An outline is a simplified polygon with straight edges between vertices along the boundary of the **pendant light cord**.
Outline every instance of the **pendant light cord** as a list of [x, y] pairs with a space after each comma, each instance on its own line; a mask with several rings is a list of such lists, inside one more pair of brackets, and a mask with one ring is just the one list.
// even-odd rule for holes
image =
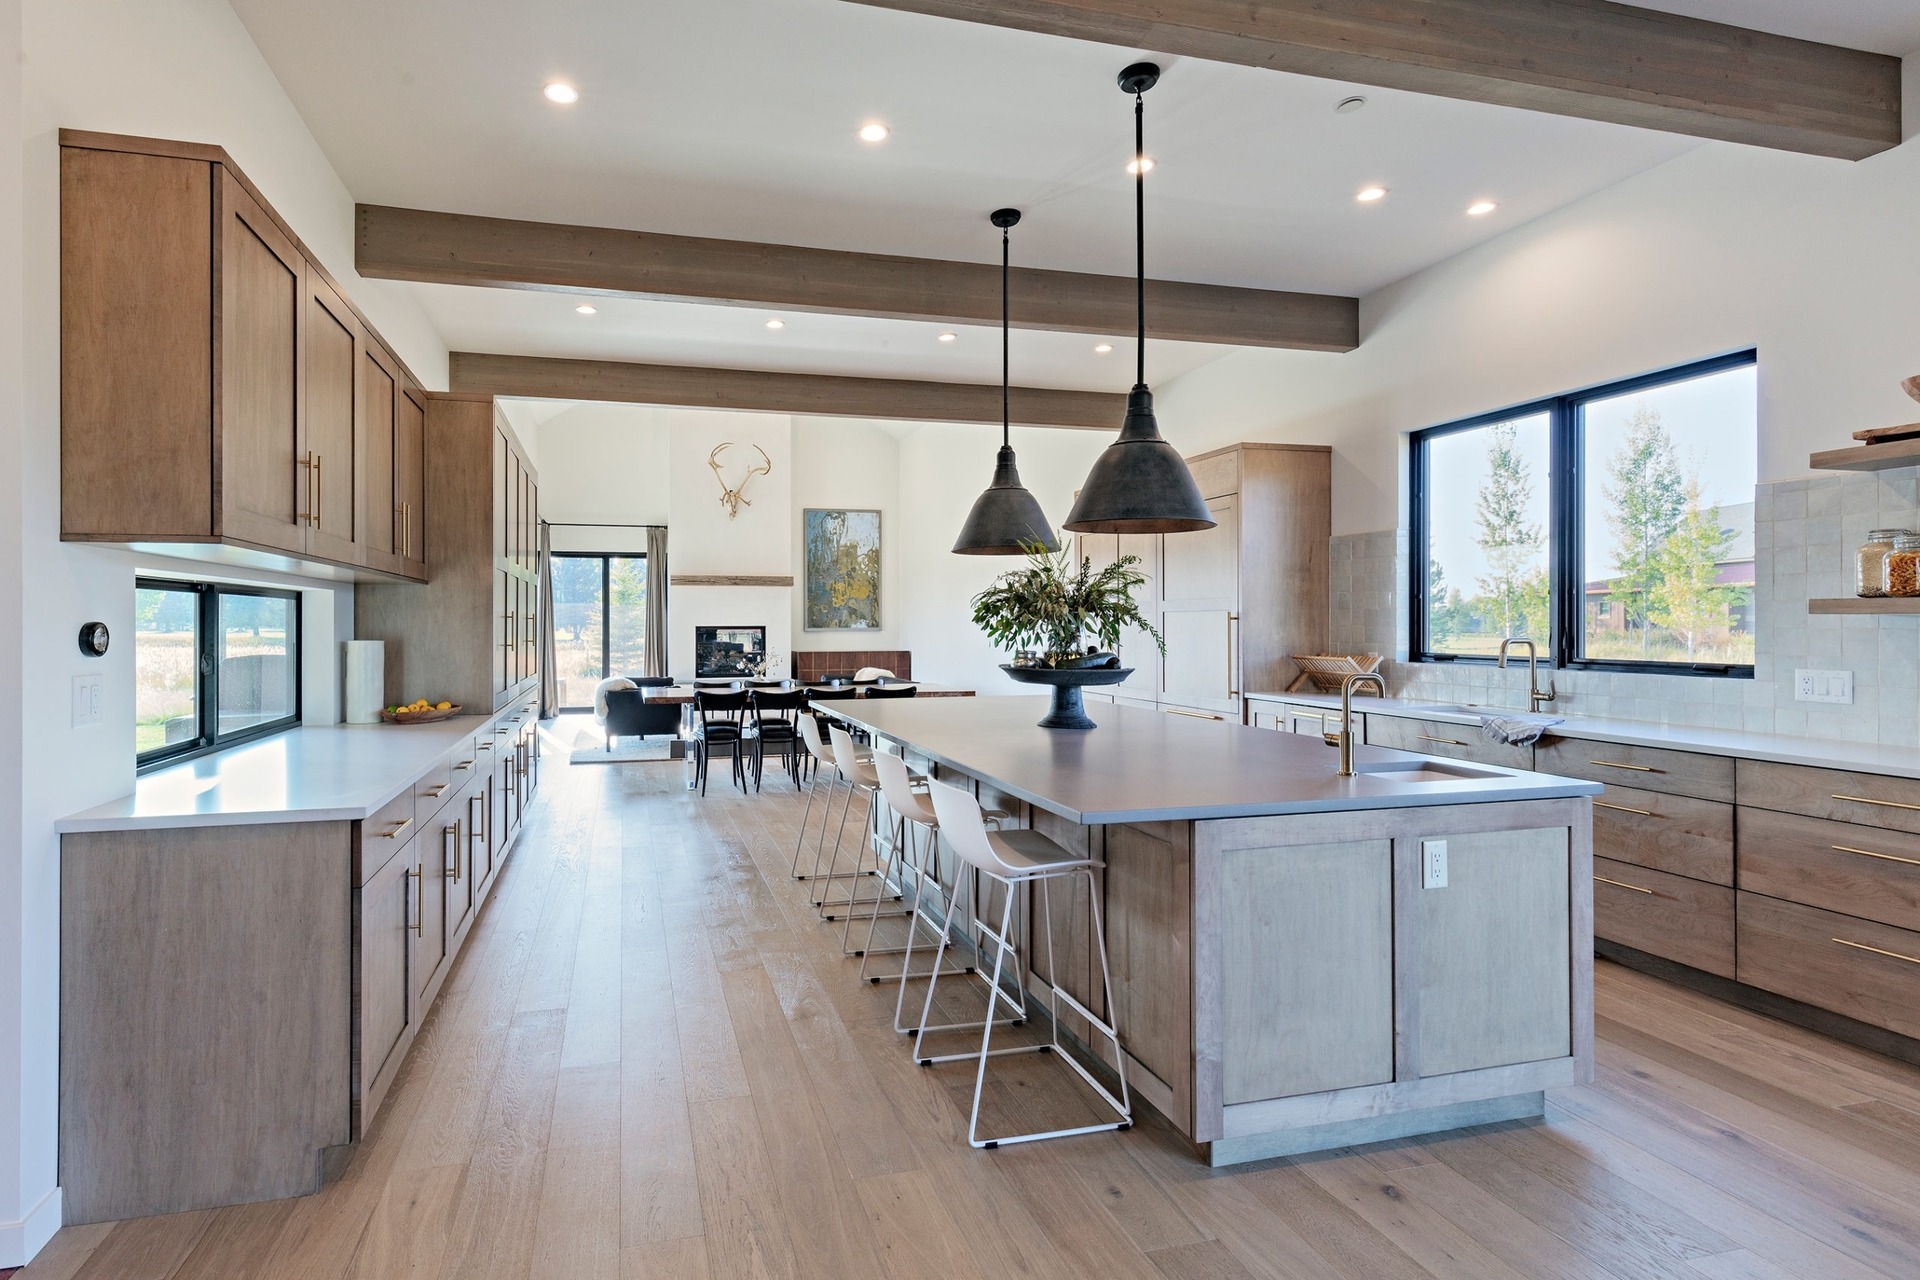
[[1009, 305], [1010, 249], [1010, 231], [1003, 227], [1002, 311], [1003, 383], [1002, 388], [1003, 410], [1003, 447], [1010, 447], [1010, 356], [1009, 333], [1010, 320]]
[[1144, 193], [1146, 162], [1144, 146], [1143, 93], [1136, 93], [1135, 121], [1136, 143], [1135, 153], [1136, 187], [1136, 235], [1137, 369], [1136, 384], [1145, 385], [1145, 341], [1146, 335], [1145, 282]]

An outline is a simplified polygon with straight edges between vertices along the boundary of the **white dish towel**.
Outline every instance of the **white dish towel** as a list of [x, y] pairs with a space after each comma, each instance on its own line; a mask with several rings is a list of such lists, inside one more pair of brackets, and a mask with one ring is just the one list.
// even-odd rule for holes
[[1518, 746], [1531, 745], [1541, 737], [1545, 730], [1564, 721], [1564, 717], [1514, 714], [1482, 717], [1481, 726], [1483, 736], [1492, 743]]

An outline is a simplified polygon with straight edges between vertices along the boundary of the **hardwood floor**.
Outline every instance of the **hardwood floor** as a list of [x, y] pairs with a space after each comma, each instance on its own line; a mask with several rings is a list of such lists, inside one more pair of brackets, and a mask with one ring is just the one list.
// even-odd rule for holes
[[[777, 768], [757, 798], [715, 781], [705, 801], [685, 793], [678, 763], [569, 767], [550, 743], [544, 792], [504, 877], [374, 1129], [340, 1180], [312, 1198], [63, 1230], [21, 1280], [182, 1280], [193, 1277], [347, 1280], [439, 1276], [463, 1280], [1030, 1276], [1339, 1278], [1821, 1280], [1920, 1276], [1920, 1071], [1602, 964], [1598, 984], [1599, 1079], [1591, 1087], [1551, 1094], [1546, 1120], [1222, 1170], [1202, 1167], [1155, 1116], [1134, 1131], [976, 1153], [963, 1142], [971, 1071], [915, 1068], [891, 1028], [892, 988], [863, 985], [786, 871], [799, 804]], [[1058, 1064], [1034, 1054], [1010, 1059], [991, 1100], [999, 1117], [1059, 1116], [1085, 1104]]]

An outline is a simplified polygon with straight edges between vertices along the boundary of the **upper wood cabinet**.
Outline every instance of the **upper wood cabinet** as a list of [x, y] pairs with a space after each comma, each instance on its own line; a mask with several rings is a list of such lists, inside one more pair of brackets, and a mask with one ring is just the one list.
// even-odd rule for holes
[[165, 548], [172, 555], [341, 578], [425, 576], [423, 416], [417, 384], [330, 278], [218, 147], [62, 131], [62, 538]]

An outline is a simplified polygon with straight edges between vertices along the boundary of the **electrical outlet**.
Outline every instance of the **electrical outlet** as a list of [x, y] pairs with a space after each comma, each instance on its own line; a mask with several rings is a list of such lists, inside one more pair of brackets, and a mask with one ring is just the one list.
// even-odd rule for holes
[[1448, 848], [1446, 839], [1427, 839], [1420, 842], [1423, 887], [1427, 889], [1442, 889], [1448, 886]]
[[103, 680], [101, 676], [89, 674], [73, 676], [72, 697], [72, 727], [82, 727], [99, 724], [102, 720]]
[[1848, 671], [1797, 669], [1795, 673], [1794, 695], [1796, 701], [1851, 705], [1853, 701], [1853, 673]]

